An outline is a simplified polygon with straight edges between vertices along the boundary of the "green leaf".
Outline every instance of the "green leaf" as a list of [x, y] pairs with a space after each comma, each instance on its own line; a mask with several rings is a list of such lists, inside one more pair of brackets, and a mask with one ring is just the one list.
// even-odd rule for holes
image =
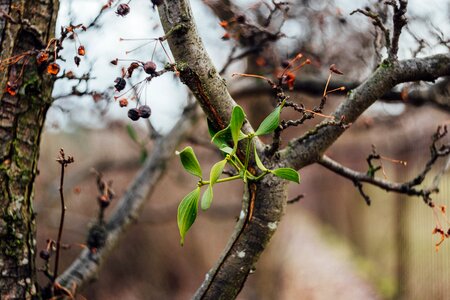
[[183, 247], [185, 235], [190, 228], [194, 222], [197, 216], [198, 208], [198, 203], [200, 196], [200, 187], [197, 188], [184, 197], [180, 203], [178, 207], [177, 220], [179, 230], [181, 238], [180, 243]]
[[202, 210], [208, 210], [211, 205], [213, 198], [213, 191], [211, 183], [203, 194], [201, 201], [201, 206]]
[[144, 147], [142, 147], [140, 153], [139, 161], [142, 165], [144, 163], [148, 156], [147, 149]]
[[135, 130], [130, 124], [127, 124], [126, 129], [129, 136], [135, 143], [139, 143], [137, 132]]
[[260, 125], [255, 133], [256, 136], [263, 135], [271, 133], [279, 126], [280, 120], [280, 115], [282, 106], [280, 105], [265, 118]]
[[233, 141], [236, 147], [239, 137], [240, 130], [244, 122], [245, 118], [245, 114], [243, 110], [240, 106], [235, 106], [233, 109], [230, 121], [230, 128]]
[[291, 168], [280, 168], [271, 171], [275, 176], [291, 181], [298, 183], [300, 182], [300, 178], [298, 172], [295, 170]]
[[222, 173], [227, 161], [225, 160], [220, 161], [213, 165], [210, 172], [210, 185], [214, 185], [217, 181]]
[[176, 154], [180, 156], [180, 159], [183, 166], [185, 170], [197, 177], [202, 178], [202, 173], [200, 165], [192, 148], [192, 147], [189, 146], [185, 148], [180, 152], [177, 151]]
[[267, 171], [267, 169], [263, 164], [260, 159], [257, 152], [256, 147], [254, 147], [254, 151], [255, 161], [259, 169], [263, 171]]
[[220, 150], [221, 151], [225, 153], [230, 154], [234, 151], [233, 150], [231, 147], [225, 145], [221, 145], [223, 146], [219, 148]]
[[228, 126], [223, 129], [217, 132], [212, 138], [212, 142], [219, 146], [220, 145], [224, 144], [227, 145], [228, 143], [232, 138], [230, 128], [229, 126]]

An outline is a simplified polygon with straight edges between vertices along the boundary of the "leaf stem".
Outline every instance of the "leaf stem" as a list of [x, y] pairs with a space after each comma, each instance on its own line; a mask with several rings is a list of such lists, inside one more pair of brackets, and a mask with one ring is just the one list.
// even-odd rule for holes
[[[219, 179], [215, 182], [218, 183], [225, 182], [234, 180], [242, 178], [241, 177], [240, 175], [236, 175], [234, 176]], [[198, 185], [199, 187], [210, 184], [210, 181], [202, 181], [202, 180], [198, 182]]]

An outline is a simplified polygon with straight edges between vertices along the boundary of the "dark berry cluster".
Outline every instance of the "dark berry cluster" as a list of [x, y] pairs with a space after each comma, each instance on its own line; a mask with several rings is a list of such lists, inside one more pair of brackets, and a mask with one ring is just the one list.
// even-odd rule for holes
[[149, 106], [147, 105], [143, 105], [138, 108], [135, 108], [129, 109], [128, 114], [128, 116], [131, 120], [136, 121], [140, 119], [138, 118], [145, 118], [145, 119], [149, 118], [151, 114], [151, 110]]

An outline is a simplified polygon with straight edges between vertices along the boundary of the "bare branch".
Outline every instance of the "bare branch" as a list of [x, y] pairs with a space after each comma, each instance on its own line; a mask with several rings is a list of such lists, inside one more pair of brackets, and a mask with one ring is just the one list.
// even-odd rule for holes
[[344, 166], [324, 155], [318, 162], [321, 165], [332, 171], [337, 174], [351, 180], [356, 186], [368, 205], [370, 205], [370, 199], [362, 190], [362, 182], [368, 183], [378, 187], [386, 191], [391, 191], [408, 195], [413, 196], [427, 197], [436, 190], [418, 190], [410, 186], [409, 183], [399, 183], [393, 182], [383, 179], [370, 176], [366, 173], [360, 172], [355, 171]]
[[390, 1], [386, 1], [386, 4], [393, 6], [394, 11], [393, 22], [393, 33], [392, 37], [391, 46], [389, 49], [389, 58], [392, 60], [396, 60], [399, 47], [399, 39], [403, 28], [407, 23], [407, 19], [405, 15], [406, 14], [408, 1], [406, 0], [398, 0], [400, 5], [397, 5], [396, 0], [392, 0]]
[[435, 182], [431, 188], [417, 189], [415, 187], [421, 184], [433, 166], [436, 162], [438, 158], [450, 155], [450, 143], [438, 146], [438, 142], [442, 140], [447, 134], [447, 130], [446, 126], [442, 127], [439, 126], [436, 132], [432, 137], [432, 143], [430, 147], [430, 158], [421, 172], [413, 179], [404, 183], [396, 183], [381, 179], [375, 177], [375, 171], [369, 160], [370, 170], [366, 173], [357, 172], [341, 165], [337, 162], [324, 155], [318, 162], [319, 164], [340, 175], [353, 181], [356, 186], [368, 205], [370, 205], [370, 198], [362, 191], [362, 181], [379, 187], [387, 191], [392, 191], [412, 196], [421, 196], [427, 205], [433, 206], [433, 202], [431, 201], [430, 194], [438, 192], [438, 188]]
[[[338, 120], [344, 120], [347, 124], [352, 123], [371, 105], [384, 94], [398, 84], [406, 82], [423, 80], [432, 81], [440, 77], [450, 75], [450, 54], [439, 54], [433, 56], [400, 61], [392, 64], [382, 65], [363, 83], [357, 88], [349, 92], [347, 98], [336, 110], [333, 114], [334, 118]], [[299, 169], [320, 159], [323, 153], [346, 129], [340, 126], [335, 126], [328, 121], [324, 121], [315, 127], [315, 129], [296, 139], [290, 142], [287, 148], [279, 153], [280, 157], [284, 160], [286, 165]]]
[[[401, 101], [407, 105], [418, 106], [429, 104], [445, 111], [450, 112], [450, 77], [447, 77], [437, 83], [426, 88], [420, 88], [408, 89], [406, 93], [400, 91], [392, 90], [385, 93], [378, 100], [388, 102], [397, 102]], [[295, 80], [294, 91], [314, 95], [322, 95], [324, 83], [327, 79], [322, 77], [310, 76], [304, 74]], [[254, 84], [247, 84], [246, 86], [231, 91], [232, 96], [238, 99], [249, 97], [255, 97], [263, 95], [272, 95], [273, 89], [266, 85]], [[343, 86], [347, 89], [344, 91], [337, 91], [333, 94], [344, 96], [351, 90], [356, 88], [362, 83], [360, 82], [340, 79], [330, 81], [329, 85], [329, 89], [335, 89]]]
[[57, 278], [57, 282], [63, 287], [70, 288], [75, 284], [78, 288], [93, 278], [94, 278], [104, 260], [109, 253], [117, 244], [119, 239], [125, 231], [128, 226], [135, 220], [145, 202], [153, 191], [155, 187], [165, 170], [166, 165], [168, 161], [172, 156], [176, 147], [186, 133], [192, 128], [195, 117], [195, 110], [188, 109], [170, 133], [166, 136], [159, 139], [156, 143], [152, 152], [126, 192], [120, 200], [115, 211], [106, 225], [107, 237], [106, 243], [103, 248], [99, 249], [94, 254], [86, 248], [65, 272], [61, 276]]

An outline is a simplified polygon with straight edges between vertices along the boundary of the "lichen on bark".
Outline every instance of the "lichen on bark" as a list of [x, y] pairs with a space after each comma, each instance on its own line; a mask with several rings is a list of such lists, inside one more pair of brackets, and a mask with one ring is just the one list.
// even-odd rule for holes
[[[0, 77], [0, 197], [0, 264], [0, 299], [25, 299], [38, 298], [39, 291], [36, 284], [35, 252], [35, 217], [32, 204], [34, 180], [37, 173], [37, 162], [39, 154], [39, 142], [47, 110], [51, 102], [51, 95], [53, 84], [53, 79], [43, 73], [36, 63], [35, 59], [31, 57], [24, 66], [26, 60], [22, 60], [2, 70]], [[50, 0], [39, 1], [23, 0], [21, 1], [9, 1], [2, 5], [2, 9], [10, 14], [16, 22], [3, 21], [1, 31], [1, 50], [0, 60], [21, 54], [27, 51], [44, 47], [53, 35], [59, 2]], [[15, 96], [5, 92], [7, 81], [17, 81], [19, 88]], [[22, 72], [23, 67], [23, 76], [19, 76]]]

